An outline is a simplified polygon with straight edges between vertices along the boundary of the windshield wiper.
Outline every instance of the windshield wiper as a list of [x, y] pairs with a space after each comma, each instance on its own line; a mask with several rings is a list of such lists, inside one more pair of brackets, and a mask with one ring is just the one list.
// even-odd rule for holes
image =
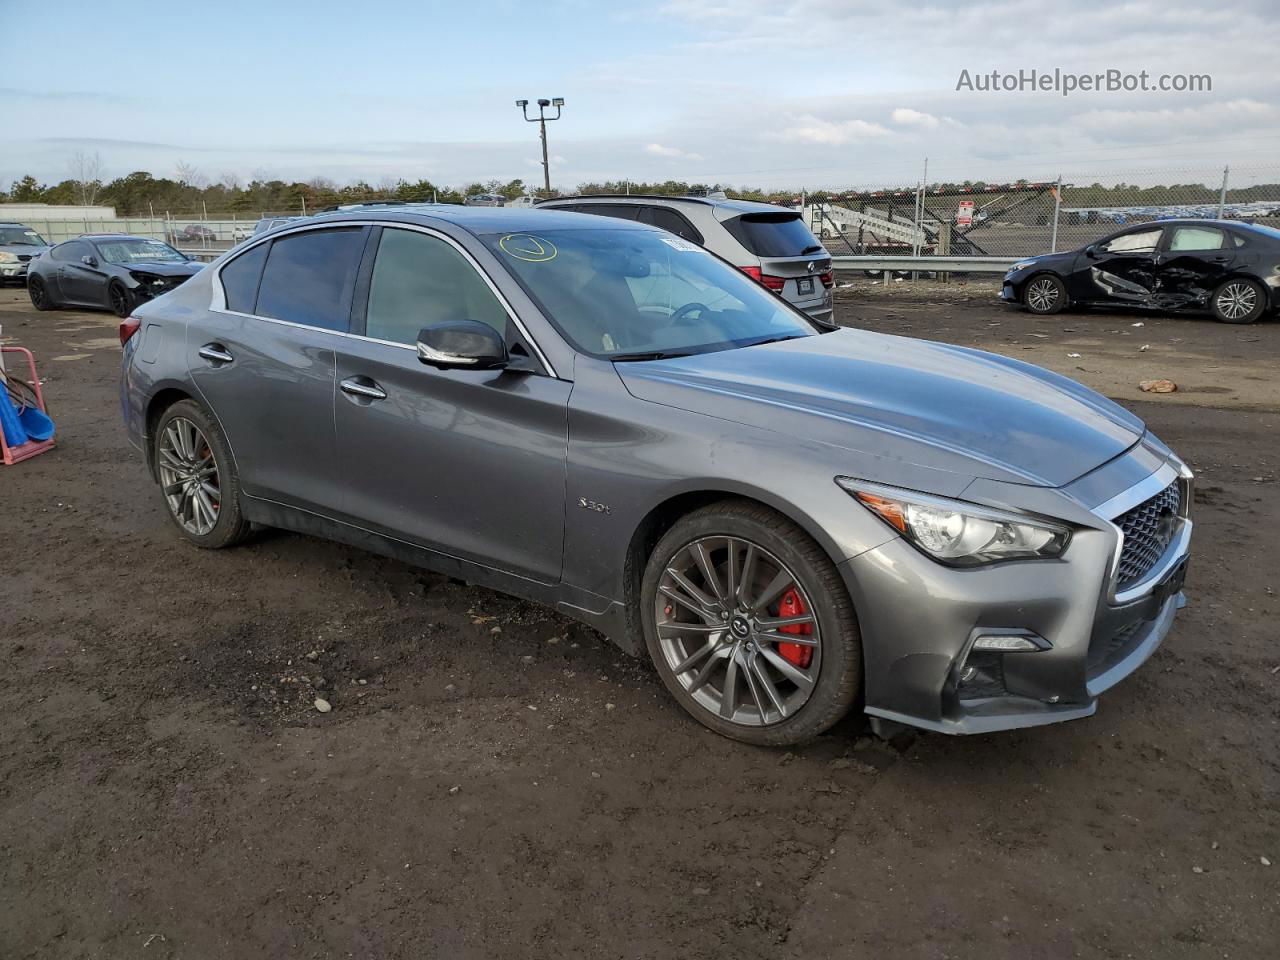
[[812, 253], [821, 251], [823, 248], [819, 245], [815, 245], [806, 247], [802, 250], [800, 255], [803, 256]]
[[690, 356], [690, 352], [665, 351], [653, 351], [651, 352], [640, 352], [617, 354], [611, 355], [607, 358], [614, 362], [626, 362], [659, 360]]
[[747, 347], [781, 342], [803, 338], [808, 335], [802, 334], [792, 334], [766, 338], [741, 344], [742, 347]]

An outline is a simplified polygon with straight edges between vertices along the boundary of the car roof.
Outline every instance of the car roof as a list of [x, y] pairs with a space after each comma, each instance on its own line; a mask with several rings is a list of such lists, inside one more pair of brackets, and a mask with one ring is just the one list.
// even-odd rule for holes
[[799, 216], [798, 212], [786, 207], [761, 202], [713, 196], [708, 197], [661, 195], [627, 194], [585, 194], [553, 198], [537, 201], [535, 205], [544, 206], [561, 202], [588, 202], [593, 201], [651, 203], [656, 201], [683, 204], [696, 204], [732, 210], [742, 213], [769, 213], [786, 212]]
[[373, 217], [385, 222], [403, 222], [429, 225], [444, 221], [476, 235], [503, 231], [520, 232], [534, 232], [551, 229], [629, 229], [653, 231], [658, 228], [630, 221], [599, 217], [595, 215], [526, 207], [482, 207], [451, 204], [380, 208], [320, 214], [308, 219], [330, 222], [340, 222], [344, 220], [367, 220]]

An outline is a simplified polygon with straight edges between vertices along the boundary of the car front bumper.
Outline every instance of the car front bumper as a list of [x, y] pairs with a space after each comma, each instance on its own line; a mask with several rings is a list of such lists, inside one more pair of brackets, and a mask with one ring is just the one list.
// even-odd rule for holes
[[25, 279], [28, 271], [28, 262], [4, 262], [0, 264], [0, 279], [8, 280]]
[[[968, 569], [944, 567], [899, 538], [842, 563], [839, 567], [858, 614], [863, 641], [866, 711], [872, 717], [950, 734], [973, 734], [1047, 724], [1089, 716], [1096, 711], [1099, 697], [1142, 665], [1162, 643], [1185, 599], [1182, 591], [1192, 524], [1184, 516], [1178, 533], [1141, 587], [1116, 593], [1110, 584], [1122, 538], [1103, 518], [1098, 529], [1079, 529], [1062, 560], [1007, 563]], [[974, 650], [978, 637], [1011, 634], [1033, 637], [1045, 647], [1036, 651], [995, 653]]]

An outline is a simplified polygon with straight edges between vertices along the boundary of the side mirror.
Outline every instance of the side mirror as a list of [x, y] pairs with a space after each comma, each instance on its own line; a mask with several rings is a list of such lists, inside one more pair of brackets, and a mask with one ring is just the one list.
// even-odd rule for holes
[[1089, 258], [1095, 258], [1098, 254], [1097, 244], [1090, 244], [1084, 248], [1084, 254]]
[[492, 326], [473, 320], [441, 322], [421, 329], [418, 336], [416, 347], [419, 360], [425, 364], [442, 368], [491, 369], [504, 367], [510, 362], [505, 342]]
[[81, 256], [81, 262], [88, 266], [93, 267], [99, 266], [96, 257], [89, 255]]

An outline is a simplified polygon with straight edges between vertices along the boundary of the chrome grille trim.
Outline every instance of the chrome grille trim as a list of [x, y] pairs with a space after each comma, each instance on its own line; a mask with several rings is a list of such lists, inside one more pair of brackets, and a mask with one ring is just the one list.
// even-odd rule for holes
[[[1187, 553], [1193, 525], [1190, 516], [1193, 488], [1193, 475], [1189, 469], [1175, 460], [1170, 460], [1154, 473], [1116, 496], [1093, 508], [1093, 512], [1115, 532], [1116, 540], [1111, 562], [1107, 598], [1111, 604], [1122, 605], [1145, 596]], [[1120, 566], [1125, 544], [1125, 532], [1119, 524], [1123, 516], [1164, 492], [1173, 484], [1179, 496], [1179, 522], [1170, 543], [1151, 569], [1137, 580], [1120, 584]]]
[[[1182, 516], [1180, 484], [1175, 480], [1154, 496], [1112, 520], [1123, 531], [1124, 537], [1117, 568], [1117, 587], [1123, 589], [1139, 581], [1152, 570], [1176, 538], [1178, 518]], [[1171, 523], [1163, 524], [1165, 515], [1175, 518]]]

